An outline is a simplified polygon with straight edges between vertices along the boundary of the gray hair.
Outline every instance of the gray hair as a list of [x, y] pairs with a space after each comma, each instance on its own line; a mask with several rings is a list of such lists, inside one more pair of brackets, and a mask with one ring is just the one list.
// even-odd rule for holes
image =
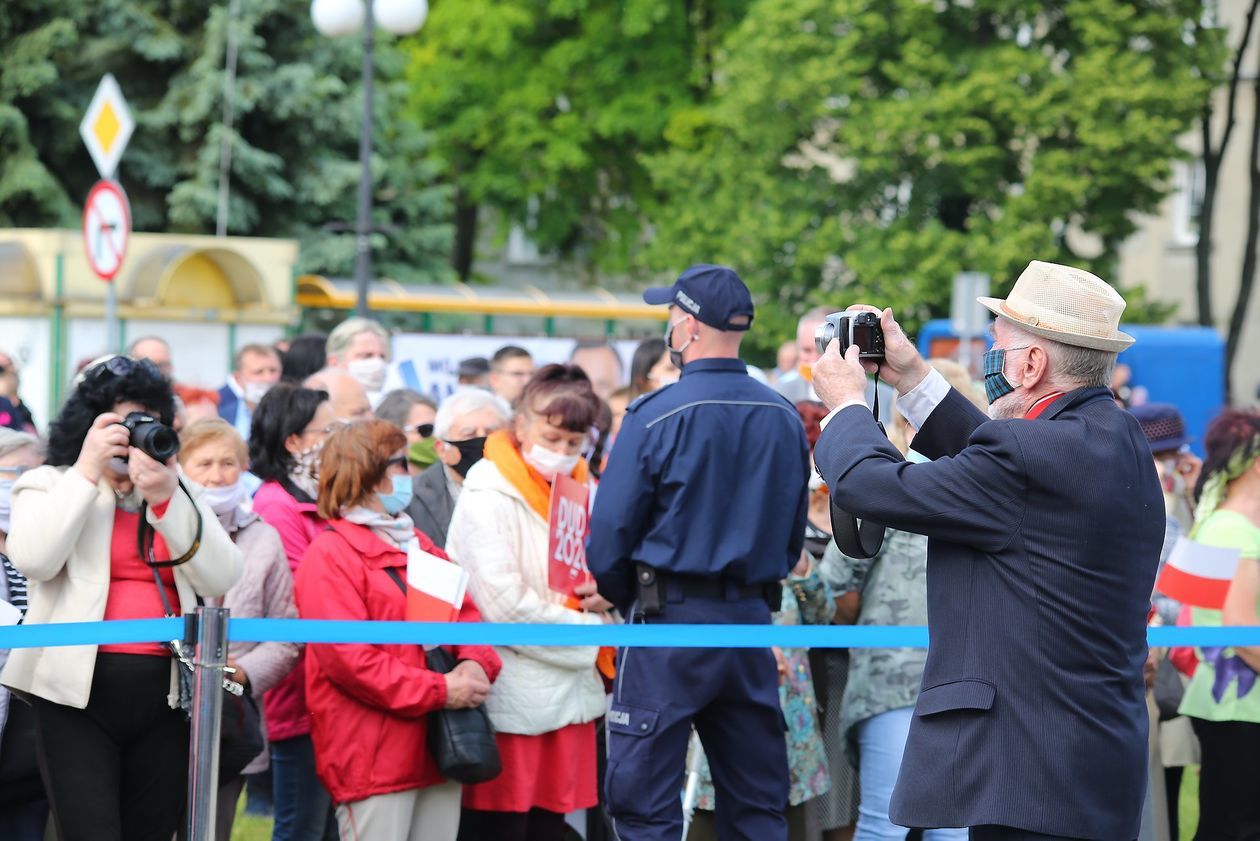
[[366, 332], [376, 335], [385, 342], [388, 356], [390, 347], [390, 334], [377, 321], [364, 318], [352, 317], [339, 324], [328, 336], [326, 347], [326, 354], [340, 356], [348, 349], [351, 342], [356, 335]]
[[1005, 319], [1006, 326], [1023, 341], [1043, 347], [1049, 358], [1048, 378], [1054, 383], [1060, 386], [1075, 388], [1086, 387], [1109, 387], [1118, 352], [1094, 349], [1071, 345], [1033, 334], [1011, 319]]
[[439, 405], [434, 422], [434, 433], [437, 438], [445, 440], [458, 417], [486, 408], [492, 408], [505, 424], [512, 416], [511, 408], [506, 401], [489, 391], [474, 387], [458, 389]]
[[27, 448], [33, 448], [42, 455], [44, 449], [43, 444], [39, 438], [28, 433], [13, 430], [6, 427], [0, 427], [0, 459]]
[[421, 405], [428, 406], [436, 411], [438, 407], [432, 400], [410, 389], [402, 388], [387, 392], [375, 410], [375, 417], [392, 423], [400, 427], [405, 426], [408, 414], [414, 406]]

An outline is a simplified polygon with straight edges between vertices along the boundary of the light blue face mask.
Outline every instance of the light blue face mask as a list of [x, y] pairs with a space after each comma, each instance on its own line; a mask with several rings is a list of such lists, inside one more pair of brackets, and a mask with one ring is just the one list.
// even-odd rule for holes
[[392, 475], [392, 491], [388, 494], [377, 493], [378, 498], [389, 515], [396, 516], [406, 509], [412, 498], [412, 479], [410, 475]]

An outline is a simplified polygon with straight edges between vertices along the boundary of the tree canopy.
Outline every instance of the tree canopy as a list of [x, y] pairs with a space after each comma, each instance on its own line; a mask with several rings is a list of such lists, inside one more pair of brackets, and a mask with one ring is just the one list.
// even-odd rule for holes
[[[216, 217], [229, 4], [173, 0], [105, 0], [92, 4], [58, 0], [18, 0], [0, 5], [0, 156], [6, 161], [0, 179], [0, 224], [19, 226], [77, 225], [82, 200], [97, 175], [78, 135], [78, 124], [102, 74], [113, 72], [129, 102], [138, 125], [116, 176], [129, 193], [136, 230], [213, 233]], [[328, 39], [314, 32], [307, 3], [288, 0], [240, 0], [240, 15], [232, 25], [239, 43], [228, 231], [241, 234], [301, 238], [303, 270], [342, 275], [353, 271], [354, 236], [330, 232], [325, 225], [353, 222], [359, 170], [357, 146], [362, 107], [359, 38]], [[377, 40], [377, 128], [373, 163], [375, 224], [387, 232], [376, 235], [377, 271], [406, 280], [435, 280], [447, 277], [449, 187], [439, 184], [424, 133], [402, 110], [405, 58], [397, 43], [384, 37]]]
[[1212, 82], [1201, 69], [1220, 65], [1220, 41], [1193, 35], [1203, 4], [1186, 0], [976, 0], [967, 4], [913, 0], [767, 0], [756, 3], [725, 43], [714, 72], [719, 81], [708, 101], [673, 114], [665, 132], [671, 148], [647, 159], [654, 183], [664, 196], [652, 216], [656, 234], [644, 261], [659, 269], [704, 259], [739, 265], [781, 329], [806, 303], [867, 301], [896, 307], [913, 322], [947, 310], [952, 275], [961, 270], [988, 271], [1002, 291], [1033, 257], [1080, 265], [1108, 278], [1120, 244], [1135, 228], [1134, 214], [1153, 211], [1165, 194], [1177, 138], [1191, 126]]

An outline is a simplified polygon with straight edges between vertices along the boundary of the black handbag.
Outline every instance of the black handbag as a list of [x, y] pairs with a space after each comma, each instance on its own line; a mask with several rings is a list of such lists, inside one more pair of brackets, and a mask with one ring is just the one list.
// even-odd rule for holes
[[1181, 715], [1178, 711], [1184, 696], [1185, 687], [1180, 674], [1174, 665], [1165, 655], [1157, 664], [1153, 688], [1153, 693], [1160, 723], [1171, 720]]
[[[485, 782], [493, 779], [501, 773], [501, 762], [493, 727], [485, 709], [482, 705], [474, 708], [434, 710], [428, 714], [428, 747], [442, 775], [451, 781], [468, 784]], [[456, 662], [452, 653], [440, 646], [425, 652], [428, 669], [445, 675], [456, 667]], [[406, 586], [396, 569], [387, 567], [386, 572], [405, 594]]]

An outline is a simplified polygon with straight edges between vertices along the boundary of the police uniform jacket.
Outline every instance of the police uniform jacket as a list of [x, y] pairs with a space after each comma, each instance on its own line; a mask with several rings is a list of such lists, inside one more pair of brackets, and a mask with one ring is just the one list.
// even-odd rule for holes
[[989, 420], [956, 391], [949, 391], [915, 435], [914, 448], [935, 461], [918, 465], [905, 462], [861, 406], [845, 407], [833, 417], [816, 446], [815, 459], [839, 506], [858, 516], [929, 537], [927, 571], [930, 644], [922, 684], [889, 814], [896, 824], [913, 827], [950, 827], [998, 824], [1056, 836], [1114, 841], [1137, 838], [1147, 773], [1147, 719], [1142, 670], [1147, 655], [1146, 618], [1163, 536], [1164, 506], [1149, 449], [1136, 420], [1116, 406], [1106, 388], [1083, 388], [1059, 398], [1037, 419]]
[[679, 382], [643, 397], [629, 407], [595, 498], [587, 560], [602, 593], [625, 612], [635, 596], [634, 562], [643, 562], [668, 574], [726, 578], [740, 585], [779, 582], [800, 559], [806, 518], [809, 457], [802, 422], [793, 404], [747, 375], [745, 363], [737, 359], [701, 359], [686, 365]]

